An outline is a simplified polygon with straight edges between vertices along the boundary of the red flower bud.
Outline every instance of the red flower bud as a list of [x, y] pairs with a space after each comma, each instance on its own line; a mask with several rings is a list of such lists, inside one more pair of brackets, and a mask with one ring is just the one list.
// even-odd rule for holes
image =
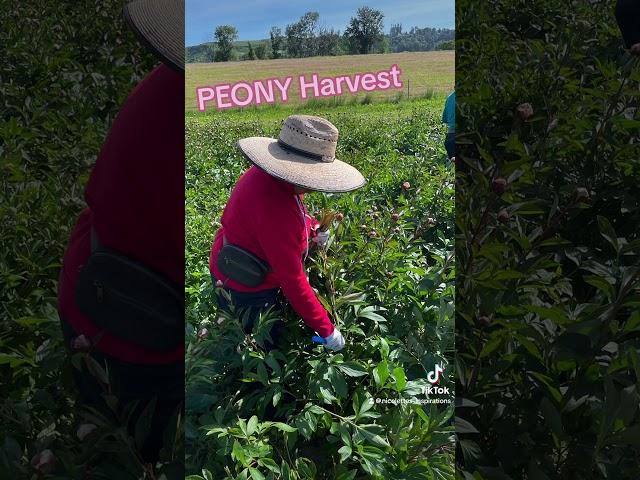
[[498, 212], [497, 217], [498, 221], [503, 224], [508, 222], [510, 218], [510, 216], [509, 212], [505, 209], [502, 209]]
[[507, 180], [501, 177], [498, 177], [493, 180], [492, 184], [492, 188], [493, 192], [499, 195], [503, 194], [507, 187]]
[[578, 187], [577, 189], [576, 187], [574, 194], [577, 201], [585, 201], [589, 199], [590, 197], [589, 193], [587, 189], [583, 187]]
[[391, 215], [391, 219], [393, 222], [397, 222], [399, 220], [400, 216], [398, 213], [394, 213]]
[[41, 474], [47, 474], [52, 473], [55, 469], [56, 464], [57, 460], [55, 456], [51, 450], [45, 449], [34, 456], [31, 461], [31, 465], [35, 470]]
[[532, 105], [529, 103], [521, 103], [517, 108], [517, 112], [520, 118], [524, 121], [528, 120], [532, 117], [534, 113]]
[[215, 284], [216, 288], [221, 288], [225, 285], [224, 284], [221, 280], [217, 280]]
[[73, 349], [79, 351], [86, 352], [90, 350], [92, 346], [91, 340], [83, 334], [72, 339], [71, 345]]
[[83, 424], [79, 425], [79, 426], [76, 433], [79, 440], [82, 441], [86, 438], [98, 428], [95, 424], [87, 423], [88, 424]]

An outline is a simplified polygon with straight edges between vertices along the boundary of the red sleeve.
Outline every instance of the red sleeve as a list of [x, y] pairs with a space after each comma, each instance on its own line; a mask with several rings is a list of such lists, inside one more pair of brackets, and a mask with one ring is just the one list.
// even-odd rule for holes
[[333, 332], [334, 327], [326, 311], [318, 300], [309, 283], [303, 267], [302, 258], [302, 253], [304, 246], [301, 233], [302, 227], [302, 218], [295, 202], [274, 202], [269, 205], [268, 214], [258, 215], [259, 241], [269, 263], [281, 286], [282, 290], [294, 309], [302, 318], [307, 325], [323, 337], [329, 336]]

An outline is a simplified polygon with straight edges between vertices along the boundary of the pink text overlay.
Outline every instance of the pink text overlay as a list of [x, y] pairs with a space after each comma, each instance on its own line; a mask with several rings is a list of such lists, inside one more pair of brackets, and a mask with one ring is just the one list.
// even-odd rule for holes
[[199, 111], [204, 111], [214, 106], [220, 110], [236, 107], [245, 107], [250, 105], [273, 104], [278, 102], [285, 103], [289, 100], [292, 85], [297, 81], [299, 97], [303, 100], [311, 98], [333, 97], [342, 95], [402, 88], [403, 84], [400, 78], [402, 72], [398, 66], [394, 64], [389, 69], [376, 72], [368, 72], [330, 77], [322, 77], [316, 73], [300, 75], [296, 78], [292, 76], [251, 81], [240, 81], [232, 84], [224, 83], [211, 86], [203, 86], [196, 89], [197, 106]]

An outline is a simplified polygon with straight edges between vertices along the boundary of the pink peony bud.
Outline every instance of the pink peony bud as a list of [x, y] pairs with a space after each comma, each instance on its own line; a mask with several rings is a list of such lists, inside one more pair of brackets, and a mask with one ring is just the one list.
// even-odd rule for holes
[[590, 196], [588, 190], [583, 187], [579, 187], [575, 189], [575, 196], [577, 201], [584, 201], [588, 200]]
[[31, 465], [35, 470], [41, 474], [46, 474], [51, 473], [55, 470], [56, 462], [56, 458], [52, 451], [48, 449], [45, 449], [34, 456], [31, 461]]
[[224, 284], [221, 280], [217, 280], [215, 284], [216, 288], [221, 288], [225, 285]]
[[532, 117], [534, 113], [532, 105], [529, 103], [521, 103], [517, 108], [517, 112], [520, 118], [524, 121], [528, 120]]
[[411, 184], [407, 181], [405, 181], [404, 183], [403, 181], [402, 188], [405, 190], [409, 190], [411, 188]]
[[497, 217], [498, 221], [503, 224], [508, 222], [510, 218], [510, 216], [509, 212], [505, 209], [502, 209], [498, 212]]
[[97, 427], [95, 424], [87, 423], [85, 424], [81, 424], [78, 428], [76, 433], [78, 438], [80, 441], [84, 441], [89, 435], [97, 429]]
[[492, 183], [492, 191], [498, 195], [502, 195], [506, 189], [507, 187], [507, 183], [506, 179], [505, 179], [501, 177], [494, 179]]
[[198, 331], [197, 335], [200, 339], [204, 339], [208, 337], [209, 333], [208, 329], [206, 328], [202, 328]]
[[92, 346], [92, 342], [88, 337], [82, 334], [73, 339], [71, 345], [74, 350], [86, 352], [90, 350]]

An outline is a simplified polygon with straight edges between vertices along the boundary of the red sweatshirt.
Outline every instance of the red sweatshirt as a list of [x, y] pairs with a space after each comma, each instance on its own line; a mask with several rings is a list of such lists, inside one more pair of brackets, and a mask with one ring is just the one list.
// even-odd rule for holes
[[[294, 186], [271, 176], [254, 165], [239, 178], [232, 192], [221, 219], [222, 226], [217, 232], [212, 246], [210, 258], [210, 269], [215, 278], [225, 281], [229, 288], [242, 292], [252, 292], [280, 287], [294, 309], [303, 319], [308, 326], [324, 337], [329, 336], [335, 329], [326, 311], [319, 302], [307, 279], [302, 261], [306, 248], [307, 234], [317, 226], [317, 221], [308, 216], [305, 208], [305, 223], [296, 199]], [[228, 242], [246, 250], [264, 260], [272, 267], [263, 284], [253, 288], [245, 286], [228, 279], [217, 268], [217, 256], [223, 245], [223, 234]]]
[[[173, 281], [182, 289], [184, 285], [184, 76], [161, 64], [153, 71], [133, 90], [114, 122], [91, 174], [85, 193], [88, 208], [81, 214], [68, 244], [59, 278], [58, 300], [60, 317], [71, 325], [78, 333], [93, 337], [100, 331], [75, 305], [74, 292], [78, 272], [90, 254], [90, 231], [92, 224], [102, 244], [142, 263]], [[127, 362], [142, 364], [162, 364], [183, 361], [184, 349], [183, 342], [172, 352], [152, 352], [105, 333], [96, 347], [100, 351]]]

